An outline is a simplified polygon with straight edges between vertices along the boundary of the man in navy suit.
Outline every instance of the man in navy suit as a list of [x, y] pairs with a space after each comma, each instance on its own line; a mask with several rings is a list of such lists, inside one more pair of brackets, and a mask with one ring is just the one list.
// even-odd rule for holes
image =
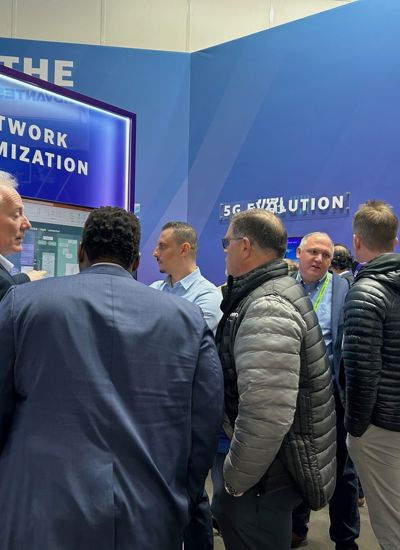
[[[299, 261], [299, 271], [296, 277], [310, 298], [319, 321], [327, 349], [333, 381], [337, 422], [337, 480], [335, 492], [329, 504], [330, 524], [330, 537], [335, 543], [336, 550], [358, 550], [356, 539], [359, 535], [360, 523], [358, 505], [358, 482], [356, 470], [347, 452], [346, 441], [347, 434], [344, 427], [343, 382], [342, 348], [344, 315], [344, 302], [349, 286], [346, 280], [335, 274], [328, 272], [333, 256], [334, 247], [331, 239], [326, 233], [316, 232], [304, 236], [297, 251], [297, 257]], [[292, 548], [303, 546], [307, 543], [308, 522], [311, 511], [302, 503], [293, 513], [293, 529]]]
[[33, 293], [24, 285], [13, 287], [4, 298], [0, 312], [0, 545], [5, 550], [90, 550], [180, 550], [190, 511], [201, 497], [204, 481], [215, 454], [223, 407], [223, 386], [221, 368], [211, 333], [197, 307], [190, 303], [147, 287], [132, 278], [131, 273], [138, 263], [140, 228], [136, 216], [119, 208], [104, 207], [92, 212], [85, 225], [79, 257], [81, 274], [37, 282]]
[[17, 181], [12, 175], [4, 171], [0, 171], [0, 300], [9, 288], [14, 285], [28, 282], [31, 280], [36, 280], [43, 277], [46, 271], [31, 271], [28, 275], [23, 273], [15, 275], [11, 275], [13, 264], [7, 260], [6, 256], [13, 253], [22, 251], [22, 246], [24, 234], [31, 226], [29, 221], [24, 212], [24, 208], [21, 197], [17, 191]]

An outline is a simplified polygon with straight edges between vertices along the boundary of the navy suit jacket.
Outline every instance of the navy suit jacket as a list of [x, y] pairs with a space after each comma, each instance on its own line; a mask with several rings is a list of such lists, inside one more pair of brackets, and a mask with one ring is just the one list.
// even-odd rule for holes
[[23, 273], [12, 276], [8, 271], [4, 269], [4, 268], [0, 263], [0, 301], [10, 287], [19, 284], [25, 283], [30, 281], [29, 276]]
[[349, 289], [349, 285], [346, 279], [333, 273], [332, 276], [332, 294], [331, 317], [332, 346], [333, 360], [333, 367], [340, 395], [343, 401], [344, 395], [344, 374], [342, 360], [342, 350], [344, 319], [344, 304], [347, 293]]
[[35, 282], [35, 292], [23, 285], [12, 288], [3, 299], [0, 312], [0, 546], [5, 549], [54, 550], [180, 550], [189, 510], [201, 496], [206, 475], [214, 457], [223, 413], [223, 385], [221, 368], [212, 335], [199, 309], [189, 302], [149, 288], [134, 280], [128, 272], [116, 266], [98, 265], [72, 276]]

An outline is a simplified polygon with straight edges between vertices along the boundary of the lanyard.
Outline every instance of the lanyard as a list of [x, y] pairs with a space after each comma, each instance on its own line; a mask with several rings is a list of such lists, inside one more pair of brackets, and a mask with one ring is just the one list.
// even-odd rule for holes
[[[317, 312], [321, 303], [322, 300], [326, 292], [329, 282], [332, 278], [332, 274], [328, 272], [324, 282], [319, 292], [315, 302], [313, 306], [314, 311]], [[299, 281], [299, 277], [298, 275], [298, 279]]]

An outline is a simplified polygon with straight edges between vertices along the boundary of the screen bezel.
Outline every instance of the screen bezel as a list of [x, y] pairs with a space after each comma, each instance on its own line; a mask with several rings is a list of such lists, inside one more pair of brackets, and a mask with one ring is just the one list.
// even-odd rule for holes
[[[134, 113], [80, 93], [32, 76], [10, 68], [0, 64], [0, 73], [6, 76], [51, 92], [70, 99], [80, 102], [107, 112], [121, 116], [129, 119], [131, 127], [129, 148], [130, 152], [129, 174], [127, 185], [127, 206], [130, 211], [134, 212], [135, 196], [135, 184], [136, 148], [136, 115]], [[68, 204], [66, 203], [56, 203], [59, 204]]]

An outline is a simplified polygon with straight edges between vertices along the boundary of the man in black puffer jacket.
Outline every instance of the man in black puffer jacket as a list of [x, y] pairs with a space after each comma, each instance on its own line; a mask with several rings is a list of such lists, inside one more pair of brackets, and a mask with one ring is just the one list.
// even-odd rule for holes
[[383, 550], [399, 550], [400, 546], [400, 255], [393, 252], [397, 242], [398, 219], [390, 206], [381, 201], [370, 201], [360, 207], [354, 218], [354, 251], [358, 262], [366, 263], [358, 274], [347, 296], [345, 307], [345, 322], [344, 355], [346, 382], [346, 408], [345, 423], [348, 433], [348, 445], [350, 454], [356, 465], [368, 505], [371, 524]]

